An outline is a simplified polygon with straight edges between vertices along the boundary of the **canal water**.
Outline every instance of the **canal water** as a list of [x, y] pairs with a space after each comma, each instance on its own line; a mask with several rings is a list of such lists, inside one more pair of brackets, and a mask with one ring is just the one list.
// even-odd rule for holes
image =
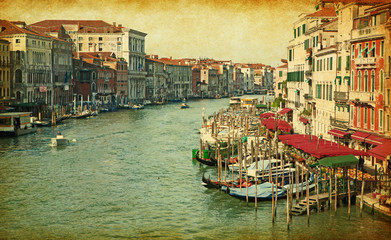
[[[336, 213], [332, 211], [311, 214], [309, 224], [306, 216], [292, 217], [289, 232], [286, 223], [286, 200], [278, 200], [277, 217], [273, 225], [271, 218], [271, 202], [260, 202], [256, 212], [253, 203], [248, 204], [216, 190], [204, 188], [201, 184], [202, 174], [216, 176], [216, 168], [201, 166], [191, 159], [192, 149], [199, 147], [199, 137], [198, 130], [202, 123], [202, 112], [204, 108], [206, 116], [228, 106], [228, 99], [189, 101], [190, 109], [179, 109], [180, 103], [148, 107], [143, 110], [136, 111], [122, 110], [117, 112], [107, 113], [88, 119], [72, 120], [52, 128], [41, 128], [36, 134], [12, 138], [0, 138], [0, 239], [114, 239], [118, 238], [159, 239], [341, 239], [387, 239], [391, 234], [391, 223], [383, 219], [364, 212], [361, 218], [358, 209], [353, 206], [350, 221], [347, 216], [347, 208], [341, 206]], [[68, 146], [54, 148], [50, 146], [50, 138], [55, 136], [57, 131], [61, 131], [64, 136], [73, 140]]]

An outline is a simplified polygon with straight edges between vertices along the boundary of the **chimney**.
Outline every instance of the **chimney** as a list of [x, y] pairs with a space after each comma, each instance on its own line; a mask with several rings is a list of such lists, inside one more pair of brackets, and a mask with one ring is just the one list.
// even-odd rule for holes
[[113, 26], [116, 27], [116, 22], [113, 22]]

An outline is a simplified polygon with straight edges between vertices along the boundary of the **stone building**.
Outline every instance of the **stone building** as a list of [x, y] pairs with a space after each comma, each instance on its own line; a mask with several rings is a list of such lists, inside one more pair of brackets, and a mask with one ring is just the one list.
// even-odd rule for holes
[[10, 44], [8, 41], [0, 39], [0, 107], [4, 106], [8, 106], [11, 102], [11, 63]]

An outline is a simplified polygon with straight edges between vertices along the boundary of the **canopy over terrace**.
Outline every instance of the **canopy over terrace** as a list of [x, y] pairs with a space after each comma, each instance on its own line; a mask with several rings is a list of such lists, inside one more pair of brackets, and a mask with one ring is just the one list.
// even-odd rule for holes
[[280, 135], [279, 137], [280, 141], [297, 149], [299, 149], [309, 154], [314, 157], [319, 158], [329, 157], [336, 156], [352, 155], [359, 156], [368, 156], [369, 154], [363, 151], [351, 149], [340, 144], [329, 141], [323, 139], [319, 139], [315, 136], [311, 136], [311, 142], [309, 135], [297, 134], [293, 134], [289, 135]]
[[277, 129], [278, 129], [285, 132], [291, 132], [292, 128], [292, 126], [287, 122], [283, 120], [278, 119], [276, 123], [276, 121], [275, 118], [267, 118], [269, 119], [265, 119], [261, 120], [261, 124], [265, 126], [270, 130], [275, 130], [277, 125]]
[[385, 161], [390, 154], [391, 156], [391, 142], [387, 142], [381, 145], [371, 149], [370, 151], [369, 149], [369, 155], [370, 155], [381, 160]]
[[355, 156], [351, 155], [344, 155], [346, 156], [327, 157], [320, 160], [319, 161], [319, 165], [333, 168], [344, 167], [349, 166], [356, 165], [360, 162], [359, 161]]
[[260, 115], [260, 119], [267, 118], [275, 117], [275, 113], [270, 112], [266, 112], [261, 114]]

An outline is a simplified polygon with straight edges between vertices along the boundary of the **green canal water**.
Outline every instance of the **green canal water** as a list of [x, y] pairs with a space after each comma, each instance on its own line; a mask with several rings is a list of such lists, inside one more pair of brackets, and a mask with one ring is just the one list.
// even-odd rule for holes
[[[0, 239], [120, 239], [124, 238], [153, 239], [388, 239], [391, 234], [391, 223], [383, 219], [364, 212], [361, 218], [357, 208], [353, 206], [350, 221], [347, 216], [347, 207], [341, 206], [336, 213], [332, 211], [311, 214], [309, 225], [306, 216], [292, 217], [289, 232], [286, 223], [286, 200], [278, 200], [277, 217], [273, 225], [271, 218], [271, 202], [261, 202], [258, 207], [258, 211], [254, 211], [254, 204], [248, 204], [216, 190], [204, 188], [201, 184], [202, 174], [216, 176], [216, 169], [209, 167], [201, 167], [191, 159], [192, 148], [198, 148], [199, 142], [198, 130], [201, 125], [203, 107], [207, 115], [228, 106], [228, 99], [189, 101], [190, 109], [179, 109], [180, 103], [149, 107], [138, 111], [121, 111], [103, 114], [90, 119], [72, 120], [52, 128], [41, 128], [38, 133], [16, 138], [0, 138]], [[50, 146], [50, 138], [55, 136], [59, 129], [66, 137], [76, 140], [64, 148], [54, 148]]]

